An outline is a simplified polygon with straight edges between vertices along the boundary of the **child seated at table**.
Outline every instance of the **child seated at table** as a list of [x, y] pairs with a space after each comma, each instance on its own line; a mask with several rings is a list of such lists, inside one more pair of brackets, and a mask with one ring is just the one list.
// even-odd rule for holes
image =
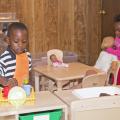
[[102, 50], [96, 62], [94, 67], [99, 69], [107, 73], [111, 66], [113, 68], [111, 69], [116, 69], [116, 63], [118, 60], [118, 56], [120, 55], [119, 51], [118, 53], [117, 51], [118, 55], [114, 55], [107, 52], [106, 50], [109, 48], [114, 49], [112, 50], [116, 49], [114, 45], [114, 38], [110, 36], [106, 37], [103, 39], [103, 41], [101, 47]]
[[[111, 67], [114, 71], [115, 70], [117, 66], [115, 65], [117, 65], [116, 62], [118, 61], [118, 57], [115, 55], [111, 54], [106, 51], [106, 49], [111, 48], [111, 49], [115, 49], [114, 46], [114, 38], [110, 36], [104, 38], [102, 43], [101, 46], [102, 51], [101, 51], [99, 56], [94, 66], [95, 68], [99, 69], [104, 72], [105, 72], [106, 74]], [[89, 70], [87, 71], [85, 76], [91, 75], [96, 73], [97, 72], [93, 70]]]
[[[102, 43], [101, 46], [102, 50], [94, 66], [95, 68], [99, 69], [107, 74], [110, 69], [113, 71], [115, 71], [117, 69], [117, 65], [118, 59], [120, 55], [120, 52], [117, 50], [116, 49], [114, 45], [114, 38], [110, 36], [104, 38]], [[107, 52], [107, 49], [113, 49], [113, 50], [116, 54], [117, 55], [110, 54], [112, 53]], [[109, 81], [113, 81], [110, 83], [113, 83], [114, 79], [112, 74], [110, 74], [110, 76]], [[86, 75], [90, 75], [94, 73], [91, 69], [91, 72], [90, 70], [86, 72]]]
[[62, 61], [58, 60], [56, 55], [55, 54], [51, 54], [50, 57], [51, 62], [54, 67], [68, 67], [68, 64], [63, 63]]
[[17, 22], [10, 24], [10, 26], [8, 28], [7, 37], [8, 47], [4, 53], [0, 56], [0, 84], [4, 86], [7, 86], [12, 87], [17, 85], [21, 86], [23, 83], [23, 81], [29, 77], [29, 73], [31, 69], [31, 56], [29, 52], [26, 49], [28, 41], [28, 30], [26, 26], [22, 23], [18, 22]]

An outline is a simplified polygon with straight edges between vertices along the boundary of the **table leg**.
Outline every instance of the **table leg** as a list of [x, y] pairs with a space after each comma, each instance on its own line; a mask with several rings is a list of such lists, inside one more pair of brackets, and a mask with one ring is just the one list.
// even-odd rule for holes
[[19, 120], [19, 115], [17, 113], [15, 116], [15, 120]]
[[58, 91], [62, 91], [62, 81], [57, 81], [57, 89]]
[[49, 79], [44, 76], [42, 76], [40, 82], [40, 84], [42, 88], [42, 90], [50, 90], [50, 91], [54, 90], [54, 82], [53, 81]]
[[68, 109], [66, 105], [65, 110], [65, 120], [68, 120]]
[[39, 73], [35, 72], [35, 92], [39, 92]]
[[41, 90], [45, 91], [46, 90], [46, 86], [47, 82], [46, 84], [46, 78], [43, 76], [42, 75], [40, 82], [41, 88], [42, 86]]

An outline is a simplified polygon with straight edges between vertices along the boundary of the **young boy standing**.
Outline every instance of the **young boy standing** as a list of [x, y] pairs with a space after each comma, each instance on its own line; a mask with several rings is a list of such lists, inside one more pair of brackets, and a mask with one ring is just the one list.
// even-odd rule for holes
[[8, 27], [7, 39], [8, 45], [8, 46], [7, 50], [0, 56], [0, 84], [4, 86], [7, 86], [5, 85], [12, 87], [18, 84], [20, 86], [22, 85], [23, 81], [24, 80], [29, 78], [29, 72], [31, 69], [31, 56], [29, 52], [26, 49], [28, 41], [28, 30], [26, 26], [23, 23], [17, 22], [13, 23]]

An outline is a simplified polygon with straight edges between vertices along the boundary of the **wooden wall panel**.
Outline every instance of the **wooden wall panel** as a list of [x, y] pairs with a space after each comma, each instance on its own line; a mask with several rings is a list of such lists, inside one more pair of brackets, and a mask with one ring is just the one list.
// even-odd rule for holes
[[88, 53], [87, 57], [88, 55], [88, 63], [94, 64], [98, 56], [101, 49], [100, 50], [101, 46], [100, 48], [101, 44], [101, 14], [99, 13], [101, 5], [101, 1], [99, 0], [94, 0], [90, 1], [88, 0], [88, 14], [87, 18], [88, 16], [87, 20], [88, 18], [87, 33], [87, 37], [86, 42], [87, 40], [88, 44], [86, 48], [87, 48]]
[[85, 63], [93, 64], [95, 61], [99, 53], [100, 49], [100, 17], [98, 13], [98, 12], [100, 8], [100, 0], [0, 0], [0, 12], [16, 12], [17, 18], [28, 26], [29, 32], [29, 49], [33, 56], [36, 57], [43, 52], [45, 52], [49, 50], [49, 49], [58, 48], [64, 50], [68, 50], [76, 52], [79, 56], [80, 61], [84, 62]]
[[[45, 48], [46, 48], [45, 43], [45, 38], [44, 23], [44, 9], [43, 4], [44, 6], [43, 1], [45, 0], [35, 0], [34, 7], [34, 27], [35, 39], [34, 43], [35, 41], [35, 45], [34, 48], [31, 44], [31, 48], [32, 46], [35, 50], [34, 53], [33, 53], [35, 57], [38, 57], [41, 51], [42, 52], [44, 52]], [[36, 51], [40, 51], [40, 52], [36, 52]]]
[[100, 51], [101, 39], [101, 22], [101, 17], [99, 13], [100, 9], [100, 0], [75, 0], [75, 8], [74, 13], [75, 11], [74, 28], [75, 34], [74, 39], [76, 42], [75, 46], [75, 50], [79, 55], [79, 57], [80, 61], [84, 62], [84, 61], [89, 64], [93, 65], [95, 62], [98, 56]]
[[0, 0], [0, 13], [3, 12], [3, 13], [6, 12], [15, 12], [16, 8], [16, 0]]
[[58, 48], [57, 40], [58, 38], [58, 0], [44, 0], [44, 27], [45, 35], [44, 40], [45, 38], [44, 42], [45, 48], [46, 51], [50, 49], [57, 48]]
[[[74, 12], [75, 16], [74, 21], [74, 32], [75, 30], [74, 34], [75, 46], [75, 51], [79, 54], [79, 58], [81, 62], [86, 61], [87, 55], [87, 49], [84, 48], [88, 47], [86, 45], [87, 40], [86, 42], [87, 33], [86, 35], [87, 29], [87, 6], [88, 8], [87, 0], [73, 0], [75, 1], [74, 6]], [[79, 52], [78, 50], [79, 48]]]
[[57, 4], [59, 5], [58, 8], [58, 36], [59, 48], [65, 50], [72, 50], [73, 52], [74, 48], [74, 1], [72, 0], [58, 0], [59, 3]]

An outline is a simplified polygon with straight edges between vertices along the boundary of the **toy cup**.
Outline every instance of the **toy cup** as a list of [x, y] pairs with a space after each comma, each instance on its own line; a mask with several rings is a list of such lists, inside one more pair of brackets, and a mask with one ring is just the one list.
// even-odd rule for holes
[[31, 92], [31, 90], [32, 86], [28, 84], [26, 85], [24, 85], [22, 86], [25, 91], [27, 96], [30, 96]]

